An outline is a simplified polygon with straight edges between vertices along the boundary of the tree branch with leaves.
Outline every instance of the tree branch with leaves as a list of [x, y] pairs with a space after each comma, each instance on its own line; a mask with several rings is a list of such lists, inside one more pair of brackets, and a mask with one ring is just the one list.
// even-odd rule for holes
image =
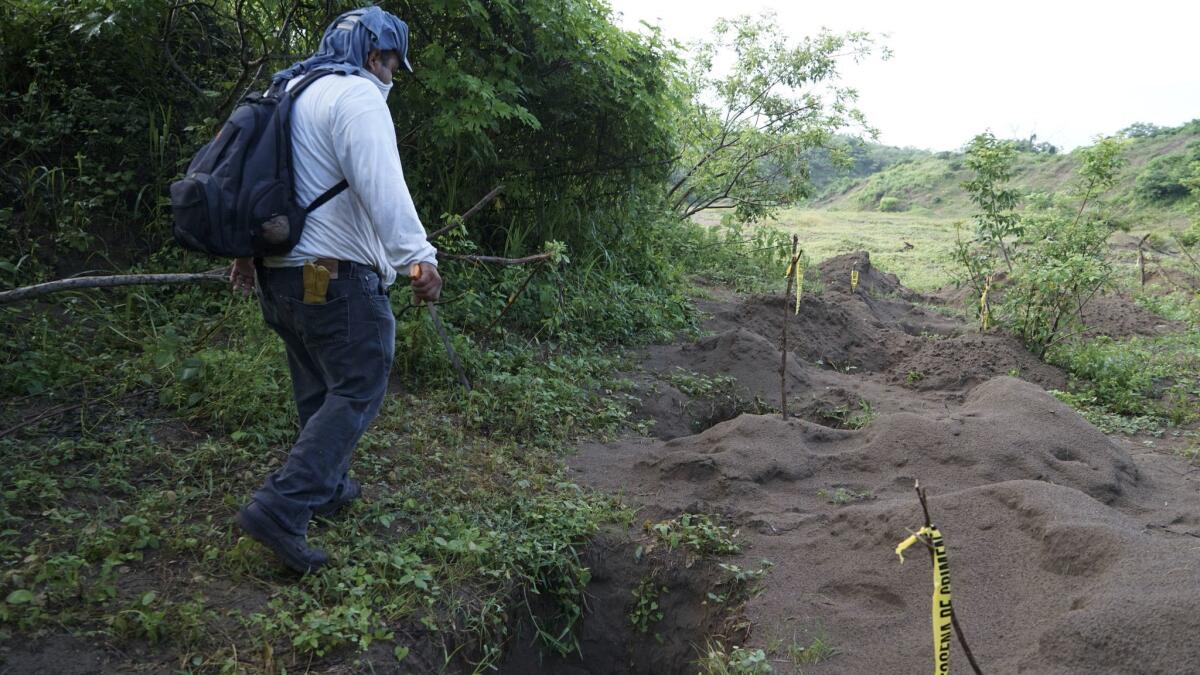
[[[774, 210], [805, 196], [808, 185], [806, 152], [828, 145], [837, 131], [853, 127], [874, 135], [855, 104], [857, 92], [840, 84], [838, 66], [846, 59], [858, 61], [879, 51], [885, 59], [890, 54], [865, 33], [834, 33], [825, 31], [794, 44], [783, 32], [772, 14], [756, 18], [748, 16], [720, 20], [713, 29], [713, 40], [692, 45], [692, 59], [682, 78], [683, 95], [691, 101], [679, 126], [681, 155], [673, 173], [667, 197], [673, 212], [683, 220], [707, 209], [730, 209], [738, 220], [752, 222], [769, 216]], [[727, 69], [720, 62], [729, 54], [735, 59]]]

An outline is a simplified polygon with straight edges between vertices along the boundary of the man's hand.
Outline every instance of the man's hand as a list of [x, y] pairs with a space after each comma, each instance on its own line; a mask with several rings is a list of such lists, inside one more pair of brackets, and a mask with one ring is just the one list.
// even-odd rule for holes
[[415, 298], [419, 301], [425, 301], [434, 302], [438, 300], [443, 282], [436, 266], [430, 263], [423, 262], [413, 266], [410, 272], [411, 284]]
[[230, 270], [230, 281], [232, 290], [237, 291], [241, 291], [244, 295], [248, 295], [253, 292], [256, 286], [256, 278], [253, 258], [236, 258], [233, 263]]

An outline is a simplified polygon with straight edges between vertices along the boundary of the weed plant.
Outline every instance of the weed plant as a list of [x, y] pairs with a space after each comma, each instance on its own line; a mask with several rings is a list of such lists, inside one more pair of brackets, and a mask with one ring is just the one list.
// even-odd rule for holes
[[774, 672], [765, 652], [760, 649], [749, 649], [734, 645], [729, 649], [722, 643], [713, 641], [707, 644], [697, 662], [697, 666], [702, 675], [767, 675]]

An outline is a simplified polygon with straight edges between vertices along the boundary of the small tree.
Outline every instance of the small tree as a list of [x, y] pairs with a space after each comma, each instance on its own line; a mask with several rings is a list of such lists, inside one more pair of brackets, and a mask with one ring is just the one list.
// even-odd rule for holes
[[1012, 141], [1000, 141], [988, 131], [975, 137], [968, 145], [966, 153], [966, 165], [974, 172], [975, 178], [962, 184], [971, 201], [979, 210], [975, 217], [978, 240], [1001, 253], [1009, 272], [1014, 268], [1006, 238], [1022, 235], [1023, 230], [1020, 218], [1015, 210], [1020, 200], [1020, 193], [1006, 186], [1014, 174], [1013, 164], [1018, 151]]
[[1001, 141], [989, 132], [975, 136], [966, 148], [966, 166], [974, 172], [973, 178], [961, 184], [972, 203], [977, 206], [974, 237], [966, 237], [961, 223], [956, 232], [956, 241], [953, 255], [965, 274], [961, 281], [972, 289], [973, 295], [968, 305], [978, 312], [985, 310], [982, 299], [991, 277], [995, 274], [998, 261], [1002, 258], [1010, 274], [1013, 268], [1009, 246], [1006, 240], [1022, 233], [1022, 224], [1015, 210], [1020, 200], [1020, 194], [1007, 186], [1014, 174], [1013, 164], [1017, 155], [1017, 149], [1011, 141]]
[[[807, 183], [805, 152], [828, 145], [835, 131], [856, 124], [867, 129], [862, 115], [854, 106], [856, 91], [837, 85], [839, 60], [845, 57], [862, 58], [873, 52], [874, 43], [866, 33], [837, 34], [825, 31], [792, 45], [772, 14], [757, 18], [745, 16], [716, 23], [713, 40], [692, 45], [692, 59], [683, 79], [684, 96], [693, 101], [679, 128], [681, 153], [668, 192], [669, 204], [681, 219], [707, 209], [732, 209], [739, 221], [752, 222], [805, 195]], [[713, 75], [714, 65], [727, 52], [736, 58], [726, 75]]]
[[1122, 164], [1123, 142], [1109, 137], [1080, 152], [1081, 163], [1076, 183], [1068, 195], [1036, 196], [1023, 221], [1025, 233], [1016, 266], [1011, 276], [1003, 307], [1008, 324], [1032, 352], [1041, 357], [1055, 344], [1078, 333], [1084, 309], [1088, 302], [1113, 282], [1113, 268], [1107, 257], [1107, 240], [1111, 233], [1104, 203], [1098, 198], [1113, 186], [1117, 171]]

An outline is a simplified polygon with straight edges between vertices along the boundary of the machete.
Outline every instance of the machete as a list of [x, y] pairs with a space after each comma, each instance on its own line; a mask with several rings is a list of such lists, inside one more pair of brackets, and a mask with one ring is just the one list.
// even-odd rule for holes
[[[466, 391], [470, 392], [471, 386], [464, 369], [454, 349], [447, 333], [441, 321], [435, 304], [425, 301], [424, 305], [428, 308], [431, 321], [447, 352], [458, 377], [460, 383]], [[410, 277], [415, 280], [420, 278], [421, 272], [419, 264], [413, 264], [410, 268]]]

